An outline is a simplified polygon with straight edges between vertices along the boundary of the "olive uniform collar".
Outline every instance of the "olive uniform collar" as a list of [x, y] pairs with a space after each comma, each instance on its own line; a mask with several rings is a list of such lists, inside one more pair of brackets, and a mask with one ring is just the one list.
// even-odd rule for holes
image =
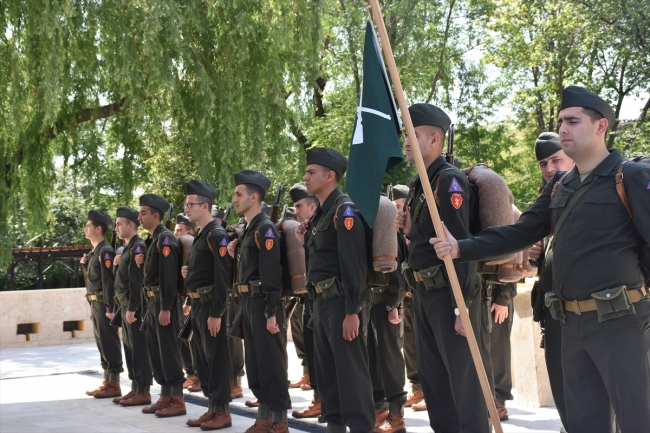
[[[605, 177], [607, 176], [619, 165], [623, 158], [618, 150], [614, 149], [609, 151], [609, 155], [595, 167], [591, 174], [584, 180], [586, 181], [594, 176]], [[570, 171], [562, 182], [563, 186], [570, 183], [575, 179], [579, 179], [578, 167], [574, 165], [574, 168]]]

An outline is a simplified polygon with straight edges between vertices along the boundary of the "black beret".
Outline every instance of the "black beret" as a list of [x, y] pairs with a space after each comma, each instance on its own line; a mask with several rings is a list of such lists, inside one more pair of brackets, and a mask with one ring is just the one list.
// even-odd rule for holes
[[89, 211], [87, 220], [92, 221], [96, 223], [100, 223], [109, 226], [112, 220], [108, 214], [102, 210], [95, 209]]
[[406, 199], [408, 195], [409, 191], [409, 187], [405, 185], [395, 185], [393, 188], [393, 198], [394, 200], [401, 199]]
[[212, 208], [212, 217], [214, 217], [222, 219], [222, 221], [225, 216], [225, 209], [221, 209], [221, 208], [215, 205], [213, 205]]
[[294, 203], [310, 196], [315, 197], [314, 195], [308, 193], [304, 182], [296, 184], [292, 186], [289, 192], [291, 198]]
[[128, 207], [119, 207], [116, 212], [116, 217], [120, 217], [128, 219], [134, 222], [138, 227], [140, 224], [138, 220], [139, 212], [139, 211], [132, 209]]
[[195, 230], [196, 230], [196, 223], [192, 222], [188, 219], [186, 215], [181, 213], [176, 216], [176, 224], [183, 224]]
[[217, 195], [217, 191], [208, 183], [202, 180], [190, 180], [186, 185], [186, 195], [199, 195], [207, 197], [211, 200], [215, 199]]
[[562, 149], [560, 142], [560, 139], [558, 134], [551, 132], [544, 132], [540, 134], [535, 143], [535, 154], [538, 161], [545, 159], [549, 157]]
[[271, 184], [270, 179], [263, 174], [259, 172], [251, 170], [244, 170], [239, 172], [234, 175], [235, 185], [248, 184], [259, 186], [264, 191], [265, 195]]
[[307, 165], [316, 164], [326, 167], [334, 171], [340, 176], [344, 174], [347, 168], [347, 161], [346, 157], [336, 150], [329, 148], [313, 148], [307, 151]]
[[435, 126], [441, 128], [445, 133], [450, 129], [451, 121], [448, 115], [441, 109], [433, 105], [425, 103], [418, 103], [409, 107], [409, 113], [414, 127], [425, 125]]
[[140, 197], [139, 202], [139, 206], [147, 206], [152, 207], [160, 211], [164, 214], [169, 208], [170, 204], [162, 197], [158, 195], [154, 194], [145, 194]]
[[596, 111], [608, 120], [608, 130], [614, 125], [615, 117], [614, 111], [608, 103], [600, 97], [594, 93], [589, 91], [582, 87], [576, 86], [569, 86], [563, 89], [560, 111], [561, 110], [572, 107], [582, 107], [591, 109]]

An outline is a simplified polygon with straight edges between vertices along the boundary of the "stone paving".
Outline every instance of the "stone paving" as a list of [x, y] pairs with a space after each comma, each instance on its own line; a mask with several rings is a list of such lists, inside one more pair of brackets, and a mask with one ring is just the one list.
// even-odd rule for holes
[[[141, 408], [127, 408], [116, 406], [108, 400], [98, 400], [85, 395], [85, 390], [95, 388], [101, 379], [97, 349], [93, 343], [72, 345], [0, 350], [0, 429], [1, 433], [62, 432], [70, 433], [93, 432], [121, 433], [197, 431], [184, 425], [188, 417], [198, 416], [206, 411], [207, 401], [200, 393], [186, 394], [187, 416], [163, 419], [140, 413]], [[556, 433], [561, 425], [556, 408], [524, 408], [509, 401], [510, 420], [503, 423], [504, 432]], [[232, 402], [233, 427], [224, 430], [229, 433], [243, 432], [253, 423], [254, 411], [244, 405], [244, 400], [255, 399], [246, 386], [244, 377], [244, 397]], [[405, 413], [408, 432], [431, 432], [426, 412], [414, 412], [407, 408]], [[324, 432], [325, 426], [314, 421], [298, 422], [289, 415], [290, 427], [293, 431]], [[300, 409], [306, 406], [312, 398], [312, 392], [293, 389], [291, 393], [293, 409]], [[289, 378], [295, 380], [301, 376], [302, 369], [290, 341], [288, 349], [289, 357]], [[124, 373], [121, 378], [123, 390], [128, 391], [130, 383]], [[152, 394], [159, 394], [159, 388], [152, 386]]]

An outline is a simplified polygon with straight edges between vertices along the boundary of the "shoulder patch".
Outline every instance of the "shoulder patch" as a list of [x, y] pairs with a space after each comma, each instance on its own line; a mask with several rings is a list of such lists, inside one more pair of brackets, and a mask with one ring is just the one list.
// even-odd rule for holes
[[273, 231], [270, 227], [265, 234], [264, 236], [267, 238], [275, 238]]
[[454, 176], [452, 179], [452, 181], [449, 189], [448, 192], [464, 192], [464, 191], [459, 184], [456, 177]]
[[142, 248], [141, 245], [137, 245], [135, 249], [134, 248], [134, 253], [135, 255], [142, 254], [143, 254]]
[[342, 216], [351, 217], [355, 216], [354, 212], [348, 204], [345, 209]]
[[110, 260], [111, 258], [111, 256], [107, 251], [104, 255], [104, 260]]
[[221, 246], [226, 246], [226, 247], [228, 246], [228, 242], [226, 238], [227, 237], [223, 237], [219, 244]]
[[170, 246], [171, 244], [171, 242], [168, 236], [165, 236], [163, 240], [162, 241], [162, 245], [165, 246]]
[[647, 189], [650, 190], [650, 181], [647, 186]]
[[271, 250], [273, 248], [274, 244], [274, 240], [272, 239], [267, 239], [265, 242], [265, 246], [267, 250]]
[[463, 203], [463, 199], [461, 194], [457, 193], [453, 193], [451, 196], [451, 202], [453, 207], [457, 210], [461, 207]]

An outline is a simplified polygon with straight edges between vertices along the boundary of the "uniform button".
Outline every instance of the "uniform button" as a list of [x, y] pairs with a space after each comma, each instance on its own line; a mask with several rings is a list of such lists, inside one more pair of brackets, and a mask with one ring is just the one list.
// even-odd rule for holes
[[606, 296], [607, 297], [609, 298], [611, 295], [610, 293], [607, 293]]

